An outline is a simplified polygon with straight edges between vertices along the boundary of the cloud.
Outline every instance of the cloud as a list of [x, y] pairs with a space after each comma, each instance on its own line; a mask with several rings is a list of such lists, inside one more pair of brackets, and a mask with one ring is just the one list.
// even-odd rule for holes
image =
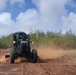
[[4, 8], [5, 10], [7, 6], [9, 5], [12, 6], [10, 5], [14, 6], [14, 4], [16, 4], [21, 7], [22, 6], [24, 5], [25, 1], [26, 0], [0, 0], [0, 12], [4, 10]]
[[0, 36], [9, 34], [13, 32], [14, 28], [13, 24], [14, 26], [14, 22], [11, 18], [11, 14], [10, 13], [4, 12], [5, 13], [1, 13], [0, 16]]
[[20, 13], [16, 19], [16, 24], [18, 29], [21, 30], [28, 32], [29, 32], [30, 29], [33, 28], [31, 29], [35, 29], [39, 26], [36, 27], [36, 24], [37, 26], [39, 22], [38, 19], [38, 14], [36, 10], [34, 9], [29, 9], [29, 10], [23, 13]]
[[[32, 30], [35, 29], [43, 29], [44, 31], [49, 30], [53, 30], [55, 31], [61, 29], [65, 32], [66, 30], [71, 29], [75, 32], [76, 28], [75, 29], [76, 21], [75, 23], [76, 19], [76, 15], [75, 13], [71, 13], [71, 11], [68, 15], [67, 11], [68, 12], [65, 8], [65, 4], [66, 4], [68, 0], [56, 0], [58, 1], [54, 0], [47, 0], [49, 1], [45, 0], [33, 0], [31, 1], [35, 4], [36, 8], [35, 10], [35, 8], [31, 8], [24, 12], [22, 12], [17, 16], [15, 22], [13, 19], [12, 21], [11, 15], [12, 17], [11, 13], [7, 12], [4, 12], [0, 13], [0, 36], [5, 35], [6, 33], [6, 35], [16, 31], [22, 31], [29, 32], [31, 28]], [[18, 2], [23, 3], [23, 0], [11, 0], [12, 5], [13, 4]]]
[[24, 31], [28, 33], [32, 27], [32, 29], [34, 29], [38, 28], [34, 25], [38, 24], [38, 20], [37, 11], [34, 9], [29, 9], [28, 11], [24, 13], [20, 13], [16, 19], [16, 21], [12, 20], [11, 18], [11, 14], [7, 12], [4, 12], [0, 14], [0, 36], [5, 35], [7, 35], [14, 32], [19, 31]]
[[72, 7], [70, 8], [76, 8], [76, 1], [74, 0], [70, 0], [66, 3], [70, 6]]
[[25, 0], [9, 0], [11, 6], [12, 4], [14, 7], [14, 4], [16, 4], [20, 6], [23, 6], [25, 2]]
[[76, 14], [72, 12], [67, 16], [62, 18], [63, 29], [62, 27], [62, 29], [65, 34], [66, 30], [72, 29], [71, 30], [74, 32], [72, 33], [76, 33]]
[[7, 5], [7, 1], [5, 0], [0, 0], [0, 11], [1, 11], [5, 9]]
[[50, 1], [44, 0], [33, 0], [39, 11], [43, 19], [48, 20], [53, 23], [57, 21], [57, 19], [61, 17], [62, 16], [66, 15], [66, 12], [65, 5], [67, 1], [68, 0], [57, 0], [59, 1], [53, 0], [48, 0]]
[[58, 0], [59, 1], [52, 0], [46, 1], [48, 0], [33, 0], [34, 4], [35, 4], [37, 9], [30, 9], [23, 13], [20, 13], [17, 18], [17, 25], [20, 24], [18, 27], [21, 27], [19, 28], [24, 30], [25, 28], [26, 30], [33, 29], [38, 29], [36, 28], [46, 30], [51, 29], [52, 26], [59, 24], [59, 21], [62, 22], [60, 21], [62, 16], [65, 16], [67, 12], [66, 13], [65, 4], [67, 1], [68, 0], [60, 0], [62, 1]]
[[11, 5], [12, 4], [17, 3], [23, 3], [25, 1], [23, 0], [10, 0]]
[[[64, 6], [66, 2], [66, 0], [57, 0], [59, 1], [52, 0], [46, 1], [48, 0], [33, 0], [34, 4], [35, 4], [37, 9], [28, 9], [27, 11], [23, 12], [22, 12], [16, 17], [16, 21], [13, 21], [11, 18], [11, 14], [9, 13], [1, 14], [2, 17], [1, 18], [0, 24], [1, 24], [6, 27], [3, 28], [5, 28], [4, 31], [6, 30], [7, 32], [8, 33], [13, 31], [19, 31], [17, 30], [28, 32], [31, 30], [29, 29], [42, 29], [46, 31], [47, 30], [51, 29], [52, 27], [53, 26], [59, 24], [58, 22], [60, 21], [61, 23], [60, 19], [61, 21], [61, 17], [66, 15], [66, 11], [64, 7]], [[17, 0], [11, 0], [12, 4], [14, 2], [17, 2]], [[9, 30], [11, 29], [9, 28], [14, 28], [14, 30], [13, 29]], [[14, 22], [14, 26], [13, 24]]]
[[71, 29], [73, 32], [74, 34], [76, 31], [76, 27], [75, 29], [76, 21], [76, 13], [70, 12], [68, 15], [68, 9], [67, 11], [65, 7], [66, 3], [68, 6], [69, 4], [71, 8], [76, 8], [76, 3], [72, 0], [56, 0], [58, 1], [54, 0], [48, 0], [50, 1], [44, 0], [33, 0], [33, 1], [37, 7], [38, 11], [39, 10], [40, 15], [41, 19], [40, 17], [41, 22], [39, 22], [43, 25], [45, 25], [45, 28], [50, 30], [53, 29], [55, 31], [61, 29], [62, 29], [62, 30], [64, 34], [67, 30]]
[[17, 18], [17, 22], [16, 20], [19, 29], [29, 31], [29, 29], [43, 29], [45, 31], [50, 29], [50, 30], [54, 28], [52, 27], [59, 25], [57, 24], [61, 24], [62, 18], [61, 20], [62, 17], [67, 15], [67, 12], [65, 8], [65, 3], [66, 5], [67, 0], [57, 0], [59, 1], [52, 0], [46, 1], [48, 0], [33, 0], [33, 2], [36, 6], [37, 9], [30, 9], [23, 13], [20, 13]]

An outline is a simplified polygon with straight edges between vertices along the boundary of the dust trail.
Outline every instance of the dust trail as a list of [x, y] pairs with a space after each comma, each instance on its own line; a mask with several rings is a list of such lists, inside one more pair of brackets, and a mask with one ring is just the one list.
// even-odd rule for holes
[[19, 57], [14, 61], [17, 63], [26, 62], [27, 61], [25, 57]]
[[[44, 60], [49, 59], [58, 59], [62, 57], [63, 55], [64, 57], [65, 51], [61, 49], [53, 48], [49, 46], [45, 45], [47, 46], [41, 46], [37, 48], [34, 49], [37, 49], [38, 54], [39, 58]], [[5, 55], [10, 53], [9, 52], [9, 51], [2, 50], [1, 52], [0, 50], [0, 62], [5, 63], [5, 62], [9, 62], [10, 60], [10, 58], [5, 59]], [[26, 58], [20, 57], [14, 61], [17, 63], [23, 62], [27, 62]]]
[[41, 59], [57, 59], [62, 57], [65, 53], [65, 51], [61, 49], [53, 49], [50, 47], [46, 46], [42, 46], [38, 48], [37, 47], [38, 54]]
[[5, 60], [4, 56], [0, 57], [0, 62], [4, 62]]
[[[5, 58], [3, 55], [0, 59], [0, 63], [4, 63], [8, 62], [9, 63], [10, 62], [10, 58]], [[18, 57], [15, 61], [15, 63], [19, 63], [27, 61], [26, 60], [26, 58], [22, 57]]]

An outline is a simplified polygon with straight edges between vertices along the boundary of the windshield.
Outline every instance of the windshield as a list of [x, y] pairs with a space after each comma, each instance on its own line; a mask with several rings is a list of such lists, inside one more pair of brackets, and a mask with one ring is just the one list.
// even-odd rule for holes
[[16, 34], [14, 38], [16, 38], [14, 39], [18, 41], [19, 40], [27, 40], [25, 39], [26, 35], [24, 34], [19, 33], [17, 34]]

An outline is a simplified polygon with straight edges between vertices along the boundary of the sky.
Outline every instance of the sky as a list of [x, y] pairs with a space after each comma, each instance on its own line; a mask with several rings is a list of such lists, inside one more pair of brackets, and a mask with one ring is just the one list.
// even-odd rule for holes
[[24, 31], [24, 32], [28, 33], [32, 30], [36, 30], [37, 29], [42, 30], [46, 32], [47, 31], [57, 31], [62, 30], [62, 33], [64, 33], [69, 30], [71, 29], [74, 34], [76, 34], [76, 0], [0, 0], [0, 36], [3, 36], [8, 35], [12, 33], [20, 31]]

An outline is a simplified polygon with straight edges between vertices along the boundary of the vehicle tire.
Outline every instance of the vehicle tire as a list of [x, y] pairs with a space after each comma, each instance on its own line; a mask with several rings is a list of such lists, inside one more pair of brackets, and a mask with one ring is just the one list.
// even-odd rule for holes
[[10, 52], [10, 63], [14, 63], [15, 55], [15, 50], [13, 48]]
[[32, 51], [32, 61], [33, 63], [37, 63], [37, 52], [34, 48]]

